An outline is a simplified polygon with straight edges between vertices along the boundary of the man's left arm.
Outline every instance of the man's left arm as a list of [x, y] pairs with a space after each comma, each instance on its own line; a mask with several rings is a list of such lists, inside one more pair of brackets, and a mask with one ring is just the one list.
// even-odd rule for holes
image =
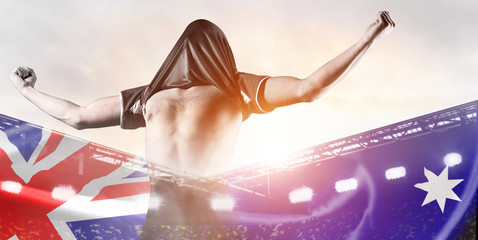
[[275, 107], [285, 106], [301, 102], [310, 102], [314, 101], [324, 94], [327, 90], [342, 79], [356, 64], [362, 57], [374, 44], [378, 39], [392, 31], [395, 25], [387, 12], [383, 11], [378, 13], [376, 21], [369, 26], [361, 39], [345, 51], [321, 67], [305, 79], [301, 79], [293, 77], [271, 77], [266, 81], [264, 89], [264, 99], [267, 105]]

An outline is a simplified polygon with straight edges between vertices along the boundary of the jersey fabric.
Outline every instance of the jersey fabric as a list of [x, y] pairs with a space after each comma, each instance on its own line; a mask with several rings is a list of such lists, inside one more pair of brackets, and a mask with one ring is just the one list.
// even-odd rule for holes
[[273, 107], [267, 106], [263, 98], [264, 85], [268, 77], [245, 73], [237, 71], [233, 54], [225, 35], [219, 27], [206, 20], [196, 20], [189, 25], [179, 39], [149, 85], [134, 88], [125, 90], [120, 93], [122, 106], [121, 127], [125, 129], [133, 129], [145, 126], [144, 115], [144, 105], [151, 96], [160, 91], [173, 88], [189, 88], [194, 86], [207, 85], [214, 85], [225, 94], [235, 104], [242, 110], [243, 122], [253, 113], [266, 113], [272, 111]]

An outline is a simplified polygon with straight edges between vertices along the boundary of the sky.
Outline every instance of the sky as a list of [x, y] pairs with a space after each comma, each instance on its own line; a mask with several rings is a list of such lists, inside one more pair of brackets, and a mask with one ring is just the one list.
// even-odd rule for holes
[[15, 89], [7, 76], [16, 66], [29, 66], [36, 71], [38, 78], [36, 88], [41, 91], [83, 105], [102, 97], [116, 95], [122, 90], [149, 83], [187, 24], [195, 19], [204, 18], [216, 23], [225, 33], [234, 52], [239, 71], [272, 76], [286, 75], [304, 78], [360, 39], [366, 28], [374, 21], [379, 10], [388, 10], [397, 25], [395, 30], [375, 44], [353, 71], [319, 100], [278, 109], [267, 115], [253, 115], [243, 124], [232, 163], [232, 167], [279, 159], [295, 151], [478, 99], [478, 81], [476, 74], [478, 67], [478, 30], [478, 1], [411, 0], [393, 1], [370, 0], [358, 1], [287, 1], [283, 0], [249, 1], [112, 1], [40, 1], [12, 0], [0, 2], [0, 105], [0, 113], [144, 157], [144, 130], [123, 130], [118, 127], [99, 129], [76, 130], [48, 116], [25, 99]]

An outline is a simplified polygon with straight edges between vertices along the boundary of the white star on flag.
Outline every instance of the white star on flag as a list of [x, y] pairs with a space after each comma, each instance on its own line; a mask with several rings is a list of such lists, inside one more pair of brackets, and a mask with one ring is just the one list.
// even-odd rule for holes
[[438, 177], [432, 172], [424, 168], [424, 173], [429, 182], [419, 183], [415, 184], [414, 186], [427, 192], [427, 195], [422, 205], [423, 206], [435, 200], [436, 200], [443, 214], [444, 211], [446, 199], [447, 198], [458, 201], [462, 200], [454, 193], [452, 189], [457, 185], [465, 179], [448, 179], [448, 166], [443, 170]]

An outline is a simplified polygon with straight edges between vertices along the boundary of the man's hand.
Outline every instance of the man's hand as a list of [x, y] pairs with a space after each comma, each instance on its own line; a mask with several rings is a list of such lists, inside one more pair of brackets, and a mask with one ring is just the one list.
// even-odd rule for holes
[[371, 41], [372, 42], [389, 33], [395, 28], [395, 24], [387, 11], [381, 11], [377, 14], [377, 18], [376, 21], [369, 26], [366, 31], [364, 37], [365, 37], [367, 41]]
[[37, 78], [35, 73], [33, 69], [26, 67], [19, 67], [15, 69], [14, 69], [10, 75], [10, 78], [15, 87], [21, 92], [23, 89], [29, 86], [33, 88], [36, 82]]

